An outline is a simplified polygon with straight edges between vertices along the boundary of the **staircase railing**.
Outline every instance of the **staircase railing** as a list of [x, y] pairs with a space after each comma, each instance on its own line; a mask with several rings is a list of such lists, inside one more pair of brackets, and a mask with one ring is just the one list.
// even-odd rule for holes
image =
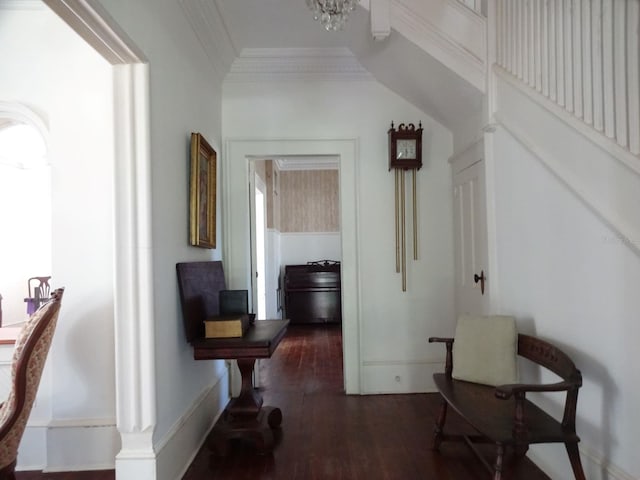
[[496, 0], [497, 49], [496, 60], [499, 66], [558, 105], [635, 155], [640, 155], [640, 2], [636, 0]]

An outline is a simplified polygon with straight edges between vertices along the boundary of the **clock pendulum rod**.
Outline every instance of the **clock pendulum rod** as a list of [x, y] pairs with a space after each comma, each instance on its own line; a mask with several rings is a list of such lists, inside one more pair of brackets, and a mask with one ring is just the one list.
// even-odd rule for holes
[[400, 173], [398, 169], [394, 169], [395, 175], [395, 235], [396, 257], [396, 272], [399, 273], [400, 271], [400, 219], [399, 210], [400, 206], [399, 195], [399, 187]]
[[416, 177], [417, 169], [413, 167], [412, 172], [412, 177], [413, 203], [412, 207], [413, 219], [413, 250], [414, 254], [413, 259], [418, 261], [418, 245], [417, 222], [417, 193]]
[[400, 180], [401, 186], [400, 190], [401, 200], [401, 243], [402, 283], [402, 291], [405, 292], [406, 290], [406, 230], [405, 219], [406, 215], [405, 202], [405, 176], [403, 171], [400, 175], [401, 181]]

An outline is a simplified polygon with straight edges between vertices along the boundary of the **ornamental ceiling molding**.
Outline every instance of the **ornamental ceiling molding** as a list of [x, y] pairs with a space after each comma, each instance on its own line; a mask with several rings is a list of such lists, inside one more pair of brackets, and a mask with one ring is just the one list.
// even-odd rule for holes
[[374, 81], [372, 74], [361, 65], [354, 54], [347, 48], [247, 48], [242, 50], [233, 63], [225, 81], [229, 83], [295, 80], [325, 80], [358, 81]]
[[219, 10], [217, 2], [204, 0], [179, 0], [186, 18], [209, 59], [219, 83], [221, 84], [228, 72], [234, 60], [237, 56], [237, 51], [228, 32], [228, 28]]

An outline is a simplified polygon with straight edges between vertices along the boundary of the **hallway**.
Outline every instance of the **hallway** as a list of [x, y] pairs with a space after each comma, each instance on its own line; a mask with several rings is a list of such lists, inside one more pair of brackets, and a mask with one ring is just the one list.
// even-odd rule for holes
[[[341, 331], [338, 326], [292, 326], [273, 356], [260, 364], [260, 383], [265, 405], [276, 405], [282, 409], [284, 417], [282, 428], [276, 437], [276, 447], [272, 455], [258, 456], [249, 445], [237, 443], [227, 458], [211, 457], [206, 445], [199, 451], [182, 480], [228, 479], [297, 480], [417, 480], [426, 478], [436, 480], [472, 480], [489, 478], [488, 474], [466, 446], [444, 443], [439, 454], [429, 451], [432, 426], [439, 403], [437, 394], [347, 396], [343, 395]], [[33, 472], [17, 472], [17, 480], [114, 480], [114, 471], [49, 473]], [[515, 472], [506, 471], [514, 480], [545, 480], [549, 478], [528, 460], [520, 464]], [[457, 422], [454, 414], [449, 415], [448, 425], [465, 428]], [[491, 455], [492, 447], [486, 450]]]
[[[343, 392], [341, 334], [339, 326], [292, 326], [272, 358], [260, 364], [260, 382], [265, 405], [275, 405], [282, 409], [284, 417], [282, 428], [276, 438], [276, 448], [271, 456], [259, 456], [253, 452], [251, 446], [237, 443], [228, 458], [210, 458], [206, 445], [199, 453], [182, 480], [225, 479], [342, 479], [346, 480], [363, 479], [416, 480], [425, 478], [467, 480], [490, 477], [465, 446], [453, 444], [443, 444], [442, 455], [429, 450], [433, 420], [439, 404], [436, 394], [345, 396]], [[541, 480], [549, 478], [529, 462], [523, 462], [515, 473], [516, 479]], [[451, 415], [449, 421], [454, 424], [456, 419]]]

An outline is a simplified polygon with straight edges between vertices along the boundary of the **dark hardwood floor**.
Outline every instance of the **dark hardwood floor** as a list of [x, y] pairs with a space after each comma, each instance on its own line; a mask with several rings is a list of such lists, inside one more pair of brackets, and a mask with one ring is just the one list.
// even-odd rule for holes
[[[438, 394], [346, 396], [343, 391], [341, 332], [337, 326], [292, 326], [272, 358], [261, 362], [259, 371], [260, 387], [266, 405], [273, 405], [282, 408], [284, 419], [276, 438], [276, 447], [271, 455], [258, 455], [250, 444], [234, 443], [231, 454], [226, 457], [212, 457], [205, 445], [198, 453], [182, 480], [224, 479], [343, 480], [411, 480], [415, 479], [454, 480], [491, 479], [490, 475], [465, 445], [444, 442], [439, 453], [430, 451], [432, 428], [439, 402]], [[19, 472], [16, 480], [113, 480], [115, 475], [111, 472], [49, 473]], [[507, 478], [522, 480], [549, 480], [530, 460], [508, 466]], [[461, 429], [468, 428], [451, 412], [446, 426]], [[493, 448], [485, 451], [491, 460]]]

